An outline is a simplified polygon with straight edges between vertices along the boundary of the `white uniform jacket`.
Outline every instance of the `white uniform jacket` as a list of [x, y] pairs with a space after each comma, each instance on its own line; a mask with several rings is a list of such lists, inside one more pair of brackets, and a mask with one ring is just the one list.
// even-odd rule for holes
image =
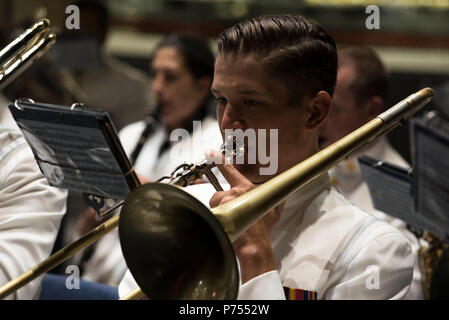
[[384, 161], [409, 169], [409, 164], [394, 150], [385, 137], [382, 137], [372, 144], [358, 153], [339, 163], [335, 168], [330, 171], [331, 183], [350, 201], [360, 208], [380, 219], [386, 221], [403, 233], [408, 239], [412, 245], [415, 261], [413, 282], [409, 291], [405, 299], [424, 299], [422, 283], [422, 275], [419, 266], [418, 253], [420, 246], [419, 242], [415, 235], [408, 230], [405, 222], [397, 218], [388, 215], [374, 208], [367, 184], [363, 180], [358, 160], [359, 155], [366, 155], [378, 160]]
[[[284, 287], [312, 292], [317, 299], [398, 299], [404, 297], [409, 288], [413, 273], [413, 259], [410, 243], [399, 231], [387, 223], [368, 214], [349, 203], [337, 190], [330, 186], [329, 176], [325, 174], [306, 187], [288, 197], [279, 222], [272, 231], [271, 240], [277, 270], [265, 273], [240, 286], [238, 299], [286, 299]], [[185, 188], [206, 205], [214, 192], [208, 184]], [[124, 296], [137, 286], [128, 270], [119, 287], [120, 297]]]
[[[66, 210], [66, 204], [67, 192], [60, 189], [49, 186], [46, 179], [41, 173], [31, 151], [22, 135], [17, 131], [0, 128], [0, 286], [20, 275], [41, 262], [50, 255], [63, 216]], [[32, 299], [38, 294], [41, 278], [39, 278], [9, 296], [8, 299]]]

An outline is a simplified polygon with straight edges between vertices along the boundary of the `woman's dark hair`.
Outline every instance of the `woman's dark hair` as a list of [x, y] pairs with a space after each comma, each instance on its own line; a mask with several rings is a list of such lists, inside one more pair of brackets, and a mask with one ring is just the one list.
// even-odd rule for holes
[[210, 48], [205, 41], [197, 37], [183, 34], [173, 34], [164, 38], [157, 46], [156, 51], [162, 48], [170, 47], [175, 49], [180, 53], [184, 60], [185, 65], [191, 73], [193, 77], [197, 79], [206, 76], [213, 77], [215, 58]]
[[301, 16], [281, 15], [277, 16], [263, 16], [239, 23], [227, 29], [218, 38], [218, 54], [245, 55], [253, 55], [275, 80], [283, 82], [289, 91], [290, 102], [300, 102], [302, 97], [316, 94], [319, 90], [324, 90], [332, 96], [334, 91], [336, 81], [338, 62], [335, 42], [325, 29]]

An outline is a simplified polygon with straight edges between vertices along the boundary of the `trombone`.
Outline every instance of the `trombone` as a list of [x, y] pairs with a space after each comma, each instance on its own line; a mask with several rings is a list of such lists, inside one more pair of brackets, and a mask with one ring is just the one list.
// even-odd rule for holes
[[[160, 183], [149, 183], [135, 188], [125, 199], [121, 213], [115, 216], [22, 275], [6, 284], [0, 288], [0, 298], [4, 298], [98, 239], [118, 225], [121, 246], [124, 257], [130, 271], [140, 288], [132, 292], [127, 298], [137, 298], [145, 295], [151, 299], [235, 299], [238, 293], [239, 277], [236, 258], [231, 243], [266, 213], [283, 201], [288, 195], [300, 189], [326, 172], [354, 151], [395, 128], [412, 116], [431, 100], [433, 93], [432, 88], [424, 88], [401, 101], [360, 128], [297, 165], [245, 194], [231, 201], [210, 210], [195, 198], [179, 188], [195, 180], [195, 165], [182, 171], [192, 180], [185, 179], [178, 175], [172, 184]], [[202, 164], [198, 168], [211, 168], [212, 164]], [[196, 260], [203, 262], [198, 266], [191, 262]]]
[[[138, 290], [132, 293], [135, 298], [144, 295], [152, 299], [234, 299], [237, 295], [239, 282], [237, 264], [231, 243], [250, 226], [287, 197], [327, 171], [358, 148], [393, 129], [418, 111], [429, 102], [433, 94], [432, 88], [425, 88], [411, 95], [360, 128], [332, 145], [251, 191], [229, 202], [210, 210], [179, 187], [191, 184], [203, 175], [212, 178], [210, 170], [214, 165], [204, 161], [199, 164], [179, 167], [184, 171], [170, 177], [171, 183], [150, 183], [138, 187], [127, 196], [121, 214], [113, 217], [17, 278], [0, 287], [0, 299], [4, 298], [72, 256], [118, 226], [122, 250], [127, 264], [143, 293]], [[43, 19], [27, 30], [0, 52], [0, 90], [52, 46], [56, 35], [46, 32], [50, 21]], [[199, 268], [191, 263], [196, 257], [204, 261]]]
[[56, 34], [49, 32], [50, 22], [48, 19], [42, 19], [29, 28], [21, 34], [0, 51], [0, 90], [4, 88], [16, 78], [36, 60], [40, 58], [44, 54], [52, 47], [56, 40]]

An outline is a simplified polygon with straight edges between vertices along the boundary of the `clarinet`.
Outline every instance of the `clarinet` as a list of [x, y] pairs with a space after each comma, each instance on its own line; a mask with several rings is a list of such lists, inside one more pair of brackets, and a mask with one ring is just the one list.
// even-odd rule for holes
[[132, 152], [130, 156], [130, 161], [132, 166], [134, 166], [137, 159], [144, 145], [150, 134], [154, 132], [156, 126], [159, 121], [159, 114], [161, 109], [161, 105], [157, 105], [153, 107], [151, 111], [147, 113], [145, 121], [146, 125], [142, 132], [137, 144]]

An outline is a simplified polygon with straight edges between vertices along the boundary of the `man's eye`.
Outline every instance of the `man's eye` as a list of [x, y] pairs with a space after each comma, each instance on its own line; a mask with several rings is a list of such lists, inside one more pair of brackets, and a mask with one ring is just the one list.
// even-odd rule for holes
[[175, 74], [171, 73], [165, 73], [165, 78], [167, 82], [173, 82], [177, 80], [178, 78], [179, 77]]

